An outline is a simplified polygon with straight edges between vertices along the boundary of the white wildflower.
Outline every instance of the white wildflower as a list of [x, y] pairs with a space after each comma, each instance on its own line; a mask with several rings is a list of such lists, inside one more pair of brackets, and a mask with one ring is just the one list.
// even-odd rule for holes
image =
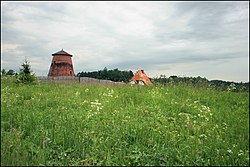
[[244, 154], [245, 153], [241, 150], [239, 150], [238, 156], [240, 156]]
[[230, 154], [232, 154], [234, 152], [230, 149], [229, 149], [226, 151]]
[[195, 104], [200, 102], [198, 101], [200, 100], [198, 100], [194, 101]]
[[203, 138], [207, 139], [206, 138], [208, 137], [204, 134], [202, 134], [198, 137]]
[[101, 103], [97, 100], [93, 101], [95, 102], [91, 102], [91, 107], [98, 109], [96, 110], [98, 111], [102, 110], [103, 107]]
[[81, 95], [80, 94], [78, 91], [74, 94], [77, 96]]

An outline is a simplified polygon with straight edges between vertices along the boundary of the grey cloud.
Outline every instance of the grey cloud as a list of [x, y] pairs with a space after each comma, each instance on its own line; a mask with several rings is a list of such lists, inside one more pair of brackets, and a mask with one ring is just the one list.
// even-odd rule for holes
[[[1, 25], [2, 33], [2, 45], [11, 44], [19, 45], [13, 50], [2, 50], [2, 66], [5, 68], [14, 68], [20, 64], [11, 62], [14, 60], [21, 61], [25, 56], [29, 57], [34, 65], [34, 70], [41, 75], [47, 75], [51, 59], [51, 54], [62, 48], [72, 54], [76, 73], [81, 71], [96, 70], [106, 67], [110, 68], [129, 69], [135, 70], [141, 68], [154, 71], [156, 75], [163, 71], [170, 70], [177, 70], [173, 67], [183, 64], [191, 64], [202, 63], [212, 71], [216, 70], [211, 66], [212, 62], [227, 62], [232, 64], [238, 58], [244, 59], [248, 60], [248, 16], [244, 16], [249, 12], [249, 2], [11, 2], [7, 2], [2, 5], [2, 21]], [[248, 64], [238, 64], [243, 61], [236, 61], [239, 63], [233, 64], [239, 68], [246, 68]], [[210, 75], [204, 68], [199, 70], [203, 76]], [[177, 69], [180, 73], [186, 69]], [[223, 72], [221, 75], [223, 80]]]
[[171, 15], [171, 19], [178, 23], [187, 20], [187, 24], [182, 25], [186, 27], [186, 31], [178, 31], [170, 30], [170, 32], [161, 28], [167, 25], [170, 20], [163, 21], [163, 23], [160, 23], [159, 29], [160, 29], [158, 37], [165, 38], [163, 37], [168, 37], [172, 39], [175, 38], [180, 39], [181, 38], [192, 40], [196, 39], [201, 40], [210, 40], [216, 38], [223, 38], [232, 35], [231, 33], [241, 31], [247, 32], [247, 20], [243, 23], [243, 27], [239, 28], [242, 24], [235, 27], [231, 27], [232, 30], [226, 28], [229, 26], [229, 24], [225, 23], [225, 16], [233, 12], [241, 10], [242, 7], [245, 8], [248, 6], [246, 2], [236, 3], [238, 2], [180, 2], [176, 4], [176, 8], [175, 12], [179, 14]]

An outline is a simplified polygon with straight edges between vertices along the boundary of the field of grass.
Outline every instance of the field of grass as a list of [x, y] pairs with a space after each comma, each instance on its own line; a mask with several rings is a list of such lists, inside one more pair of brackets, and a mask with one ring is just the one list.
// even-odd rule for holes
[[156, 86], [152, 87], [136, 86], [116, 86], [72, 84], [57, 84], [41, 83], [33, 85], [18, 85], [5, 78], [1, 78], [1, 165], [132, 165], [234, 165], [249, 166], [249, 93], [242, 93], [222, 92], [187, 86]]

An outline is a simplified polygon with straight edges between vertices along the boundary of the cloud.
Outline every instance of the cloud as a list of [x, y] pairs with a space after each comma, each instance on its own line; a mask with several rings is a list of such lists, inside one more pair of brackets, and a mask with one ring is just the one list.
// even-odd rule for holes
[[[75, 72], [87, 71], [103, 69], [105, 67], [136, 71], [141, 68], [145, 70], [151, 77], [166, 73], [175, 73], [177, 75], [194, 75], [199, 74], [205, 77], [239, 81], [248, 81], [248, 70], [244, 71], [239, 69], [248, 69], [248, 59], [249, 53], [248, 46], [249, 2], [131, 2], [110, 2], [106, 1], [102, 2], [53, 2], [1, 2], [2, 15], [1, 16], [1, 30], [2, 34], [1, 45], [1, 68], [7, 68], [18, 69], [25, 56], [30, 60], [33, 65], [33, 71], [40, 75], [47, 75], [52, 58], [51, 54], [58, 51], [62, 48], [73, 55], [73, 59]], [[233, 75], [225, 75], [229, 73]], [[223, 68], [227, 69], [222, 71]]]

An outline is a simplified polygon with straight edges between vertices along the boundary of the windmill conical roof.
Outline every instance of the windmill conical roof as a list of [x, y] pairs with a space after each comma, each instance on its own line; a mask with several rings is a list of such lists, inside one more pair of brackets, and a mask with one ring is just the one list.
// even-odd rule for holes
[[62, 50], [57, 52], [53, 54], [52, 55], [52, 56], [59, 55], [67, 55], [72, 57], [72, 55], [68, 53], [62, 49]]

